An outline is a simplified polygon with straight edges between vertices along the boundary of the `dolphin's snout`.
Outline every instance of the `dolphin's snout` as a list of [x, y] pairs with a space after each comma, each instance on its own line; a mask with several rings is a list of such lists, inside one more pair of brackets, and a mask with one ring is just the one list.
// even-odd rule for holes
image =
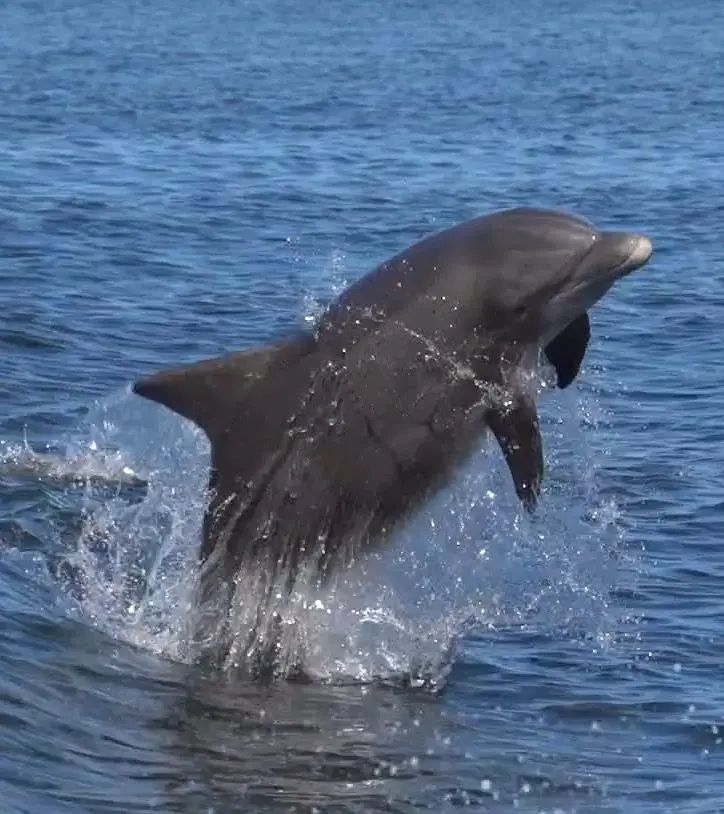
[[631, 247], [629, 256], [626, 262], [627, 270], [631, 271], [640, 267], [647, 263], [653, 252], [653, 245], [649, 238], [638, 235], [630, 236], [630, 241]]
[[653, 247], [650, 239], [642, 235], [619, 232], [602, 232], [596, 245], [596, 258], [601, 267], [609, 269], [616, 277], [625, 275], [639, 268], [647, 263], [653, 253]]

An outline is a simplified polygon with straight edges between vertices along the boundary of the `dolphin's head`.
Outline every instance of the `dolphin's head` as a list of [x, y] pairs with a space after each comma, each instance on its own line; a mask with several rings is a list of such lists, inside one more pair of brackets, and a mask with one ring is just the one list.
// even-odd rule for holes
[[615, 281], [645, 264], [652, 254], [652, 245], [648, 238], [634, 234], [598, 231], [583, 219], [547, 210], [517, 209], [497, 214], [480, 222], [481, 230], [471, 238], [472, 260], [466, 271], [470, 274], [472, 264], [477, 266], [472, 285], [476, 295], [471, 307], [478, 308], [477, 319], [484, 330], [500, 332], [509, 339], [536, 342], [544, 346], [576, 319], [584, 314], [605, 294]]
[[[350, 336], [365, 336], [369, 327], [377, 336], [381, 320], [406, 329], [411, 335], [426, 337], [434, 346], [493, 366], [514, 365], [534, 346], [542, 347], [558, 371], [561, 388], [575, 377], [589, 336], [587, 311], [600, 299], [617, 279], [646, 263], [653, 251], [649, 239], [636, 235], [597, 231], [587, 220], [550, 210], [519, 208], [476, 218], [431, 236], [408, 248], [350, 287], [327, 313], [317, 333], [328, 344], [336, 342], [345, 348], [354, 343]], [[578, 330], [566, 331], [577, 322]]]
[[570, 265], [557, 274], [553, 272], [550, 288], [541, 292], [538, 302], [533, 298], [530, 304], [540, 310], [540, 338], [543, 345], [555, 338], [571, 322], [584, 314], [597, 303], [617, 280], [646, 264], [652, 255], [653, 249], [651, 241], [645, 236], [624, 232], [592, 231], [588, 250], [574, 257]]

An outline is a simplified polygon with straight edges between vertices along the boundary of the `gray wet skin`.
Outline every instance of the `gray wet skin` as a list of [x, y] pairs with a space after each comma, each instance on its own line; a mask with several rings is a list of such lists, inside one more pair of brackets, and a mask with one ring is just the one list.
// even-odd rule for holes
[[516, 209], [478, 218], [429, 237], [378, 267], [347, 290], [328, 310], [315, 330], [269, 346], [163, 372], [136, 382], [135, 392], [169, 407], [202, 427], [211, 442], [211, 494], [201, 550], [206, 596], [230, 582], [241, 568], [292, 578], [302, 561], [316, 568], [321, 577], [352, 559], [360, 548], [379, 543], [400, 519], [449, 479], [458, 464], [481, 444], [487, 427], [496, 437], [509, 466], [518, 496], [529, 509], [535, 505], [543, 474], [543, 456], [535, 400], [527, 371], [542, 348], [557, 371], [559, 386], [566, 387], [577, 375], [590, 334], [587, 312], [617, 280], [649, 261], [652, 245], [644, 236], [597, 231], [584, 220], [548, 210]]

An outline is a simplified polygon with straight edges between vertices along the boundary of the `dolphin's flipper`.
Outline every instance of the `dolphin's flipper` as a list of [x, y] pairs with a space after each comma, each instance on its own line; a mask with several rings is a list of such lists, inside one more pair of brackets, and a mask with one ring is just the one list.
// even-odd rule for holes
[[543, 459], [542, 444], [536, 407], [532, 400], [524, 396], [516, 399], [513, 408], [492, 410], [488, 415], [488, 424], [498, 440], [511, 472], [518, 496], [529, 511], [535, 507], [543, 475]]
[[572, 322], [545, 347], [545, 355], [556, 370], [558, 387], [563, 389], [572, 383], [579, 371], [591, 334], [588, 314], [584, 313]]
[[136, 394], [157, 402], [191, 420], [203, 429], [213, 444], [229, 429], [240, 406], [254, 385], [274, 371], [279, 370], [281, 374], [287, 366], [299, 360], [310, 349], [311, 337], [304, 336], [297, 339], [244, 352], [236, 353], [186, 366], [163, 371], [140, 380], [134, 383], [133, 390]]

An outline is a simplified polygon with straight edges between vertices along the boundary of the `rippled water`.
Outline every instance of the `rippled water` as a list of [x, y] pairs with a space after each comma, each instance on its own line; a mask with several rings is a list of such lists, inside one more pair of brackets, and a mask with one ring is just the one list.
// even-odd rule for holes
[[[573, 2], [308, 4], [157, 1], [130, 5], [24, 1], [3, 7], [0, 46], [0, 773], [3, 812], [357, 812], [380, 811], [711, 812], [724, 810], [722, 625], [724, 584], [721, 404], [724, 396], [722, 240], [724, 11], [714, 2]], [[205, 439], [178, 418], [129, 394], [128, 383], [145, 372], [264, 341], [310, 319], [344, 285], [425, 233], [513, 203], [572, 209], [602, 226], [645, 231], [657, 245], [654, 262], [616, 288], [593, 313], [594, 339], [578, 387], [543, 400], [548, 481], [535, 519], [521, 514], [497, 448], [483, 449], [452, 489], [417, 516], [396, 543], [330, 594], [295, 596], [292, 648], [303, 643], [311, 682], [259, 684], [189, 664], [187, 636], [207, 455]]]

